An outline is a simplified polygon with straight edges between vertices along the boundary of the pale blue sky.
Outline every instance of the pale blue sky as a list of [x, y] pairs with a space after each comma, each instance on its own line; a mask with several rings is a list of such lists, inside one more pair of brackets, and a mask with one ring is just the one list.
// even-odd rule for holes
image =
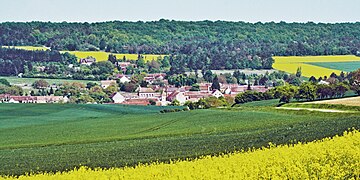
[[197, 20], [221, 20], [234, 21], [257, 22], [281, 21], [292, 22], [306, 22], [310, 21], [317, 22], [353, 22], [360, 21], [360, 0], [0, 0], [0, 22], [13, 21], [52, 21], [59, 22], [63, 21], [74, 22], [94, 22], [120, 20], [121, 21], [149, 21], [158, 20], [162, 18], [166, 19], [199, 21]]

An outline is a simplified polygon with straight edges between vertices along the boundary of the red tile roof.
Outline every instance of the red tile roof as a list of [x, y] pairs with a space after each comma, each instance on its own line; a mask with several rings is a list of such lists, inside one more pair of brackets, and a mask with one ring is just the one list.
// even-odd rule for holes
[[135, 105], [141, 105], [145, 106], [150, 104], [148, 99], [131, 99], [127, 100], [120, 104]]

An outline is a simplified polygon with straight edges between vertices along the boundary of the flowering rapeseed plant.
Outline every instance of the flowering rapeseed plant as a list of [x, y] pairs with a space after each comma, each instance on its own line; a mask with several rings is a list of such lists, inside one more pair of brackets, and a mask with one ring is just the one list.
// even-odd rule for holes
[[[261, 149], [231, 153], [215, 157], [207, 156], [195, 160], [181, 161], [170, 161], [170, 163], [154, 163], [146, 165], [139, 165], [135, 167], [116, 168], [106, 169], [90, 169], [86, 167], [81, 167], [68, 172], [60, 172], [53, 174], [49, 173], [24, 175], [17, 178], [25, 180], [40, 179], [48, 180], [51, 179], [120, 179], [222, 179], [360, 179], [360, 132], [356, 131], [346, 132], [341, 137], [337, 136], [304, 144], [300, 143], [293, 145], [283, 145], [277, 146], [270, 144], [270, 148], [261, 148]], [[2, 177], [5, 179], [16, 179], [13, 177]]]

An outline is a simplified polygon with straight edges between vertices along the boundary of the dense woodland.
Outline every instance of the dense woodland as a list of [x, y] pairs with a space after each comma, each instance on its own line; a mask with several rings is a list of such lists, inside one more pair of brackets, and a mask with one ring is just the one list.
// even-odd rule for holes
[[360, 48], [360, 23], [340, 23], [336, 24], [308, 23], [256, 23], [213, 21], [190, 22], [161, 20], [152, 22], [122, 22], [118, 21], [98, 23], [57, 23], [43, 22], [15, 23], [9, 22], [0, 24], [0, 45], [42, 45], [50, 47], [54, 50], [101, 50], [110, 52], [148, 54], [170, 54], [171, 73], [181, 73], [186, 70], [207, 69], [239, 69], [243, 68], [264, 69], [270, 69], [273, 63], [272, 54], [281, 56], [288, 55], [330, 55], [359, 54]]
[[[49, 63], [57, 63], [62, 66], [65, 66], [69, 64], [77, 63], [77, 58], [69, 53], [64, 53], [62, 54], [55, 50], [49, 51], [30, 51], [18, 49], [10, 48], [0, 48], [0, 75], [7, 75], [5, 76], [13, 75], [17, 75], [20, 73], [26, 73], [32, 71], [34, 64], [38, 64], [49, 65]], [[47, 68], [51, 68], [53, 66], [47, 66]]]

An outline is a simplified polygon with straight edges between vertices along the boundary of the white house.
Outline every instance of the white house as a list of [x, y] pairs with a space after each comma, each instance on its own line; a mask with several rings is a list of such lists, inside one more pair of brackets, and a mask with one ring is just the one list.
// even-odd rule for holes
[[178, 91], [174, 91], [174, 92], [170, 94], [167, 98], [167, 101], [171, 102], [175, 100], [179, 101], [179, 102], [182, 106], [188, 99], [185, 95], [185, 93], [183, 92]]
[[127, 99], [125, 97], [118, 92], [114, 93], [111, 97], [113, 101], [113, 102], [118, 104], [123, 102]]
[[318, 84], [325, 85], [329, 85], [330, 83], [326, 81], [321, 80], [321, 81], [318, 82]]
[[222, 97], [223, 97], [223, 95], [220, 91], [216, 89], [217, 90], [213, 90], [211, 94], [213, 96], [217, 98]]
[[231, 88], [227, 87], [229, 88], [227, 88], [224, 90], [224, 94], [231, 94]]
[[125, 83], [127, 83], [131, 81], [128, 77], [124, 76], [122, 76], [119, 80], [120, 82], [124, 84]]
[[13, 98], [9, 98], [11, 99], [7, 102], [12, 103], [18, 103], [20, 102], [16, 100]]

